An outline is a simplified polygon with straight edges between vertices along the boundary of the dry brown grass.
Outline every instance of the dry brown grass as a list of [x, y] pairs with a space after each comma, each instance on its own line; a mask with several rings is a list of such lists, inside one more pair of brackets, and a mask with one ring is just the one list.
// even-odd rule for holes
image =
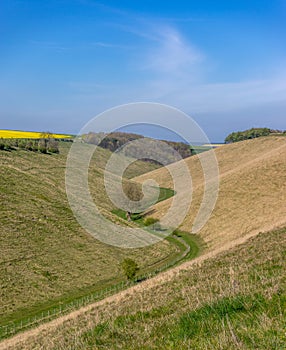
[[[217, 203], [210, 219], [206, 225], [199, 233], [208, 244], [210, 250], [214, 249], [225, 243], [242, 236], [254, 230], [266, 231], [275, 227], [277, 223], [286, 223], [286, 209], [285, 205], [286, 193], [286, 138], [276, 137], [269, 137], [252, 140], [224, 146], [214, 150], [218, 160], [220, 175], [220, 189]], [[186, 161], [192, 175], [194, 187], [192, 204], [188, 214], [180, 228], [186, 231], [191, 231], [193, 223], [201, 203], [204, 188], [202, 170], [198, 156], [186, 159]], [[172, 180], [164, 167], [136, 178], [139, 183], [152, 178], [163, 187], [172, 187]], [[156, 212], [153, 216], [160, 217], [168, 211], [172, 198], [155, 206]], [[173, 165], [180, 168], [180, 162]]]

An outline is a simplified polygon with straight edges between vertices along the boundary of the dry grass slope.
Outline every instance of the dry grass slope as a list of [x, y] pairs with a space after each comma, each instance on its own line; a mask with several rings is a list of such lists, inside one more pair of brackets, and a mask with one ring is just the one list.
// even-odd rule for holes
[[[217, 204], [208, 223], [199, 233], [209, 246], [210, 251], [228, 242], [243, 236], [253, 231], [268, 231], [286, 222], [286, 208], [285, 204], [286, 194], [286, 138], [278, 137], [267, 137], [224, 146], [214, 150], [218, 160], [220, 175], [220, 189]], [[202, 170], [198, 155], [185, 160], [191, 172], [193, 180], [193, 200], [190, 210], [181, 227], [185, 231], [190, 231], [201, 202], [204, 188]], [[172, 182], [169, 173], [163, 168], [135, 178], [140, 183], [151, 177], [163, 187], [172, 187]], [[156, 218], [161, 216], [168, 210], [172, 199], [156, 204]], [[180, 163], [175, 163], [173, 167], [180, 167]], [[199, 156], [204, 158], [206, 152]]]

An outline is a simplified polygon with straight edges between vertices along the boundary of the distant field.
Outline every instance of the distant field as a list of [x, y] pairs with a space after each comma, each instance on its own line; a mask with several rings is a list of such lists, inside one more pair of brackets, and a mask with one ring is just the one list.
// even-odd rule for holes
[[[6, 139], [10, 138], [29, 139], [38, 139], [42, 137], [43, 137], [43, 132], [29, 132], [25, 131], [7, 130], [0, 130], [0, 138], [4, 138]], [[71, 135], [61, 134], [50, 134], [51, 137], [56, 138], [61, 138], [59, 139], [65, 138], [69, 138], [73, 137]]]

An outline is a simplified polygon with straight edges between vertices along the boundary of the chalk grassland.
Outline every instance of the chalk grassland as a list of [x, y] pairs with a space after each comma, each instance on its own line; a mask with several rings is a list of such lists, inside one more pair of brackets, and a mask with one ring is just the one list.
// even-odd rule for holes
[[[143, 271], [154, 266], [164, 264], [178, 255], [178, 247], [165, 241], [143, 249], [121, 249], [103, 244], [89, 235], [79, 226], [69, 206], [65, 191], [65, 163], [70, 144], [62, 142], [60, 146], [60, 154], [47, 155], [20, 150], [16, 151], [0, 151], [0, 252], [0, 326], [11, 320], [15, 320], [30, 316], [38, 310], [45, 309], [61, 301], [69, 300], [115, 283], [123, 277], [119, 264], [127, 256], [136, 260]], [[112, 214], [111, 210], [115, 208], [108, 199], [104, 190], [103, 177], [103, 168], [111, 153], [99, 148], [90, 168], [90, 189], [94, 199], [106, 216], [123, 225], [133, 225]], [[129, 177], [154, 169], [154, 165], [137, 161], [125, 171]]]
[[[43, 133], [39, 132], [28, 132], [24, 131], [8, 130], [0, 130], [0, 138], [15, 138], [24, 139], [22, 138], [29, 139], [37, 139], [41, 138]], [[72, 137], [71, 135], [61, 134], [55, 134], [51, 133], [51, 137], [56, 138], [62, 139], [66, 138], [70, 138]]]
[[260, 349], [284, 349], [285, 341], [286, 299], [285, 295], [286, 283], [285, 279], [286, 267], [286, 229], [282, 229], [261, 234], [230, 250], [208, 258], [201, 257], [185, 264], [101, 302], [86, 310], [58, 320], [10, 340], [0, 343], [0, 349], [27, 350], [46, 349], [60, 350], [69, 349], [127, 349], [200, 349], [204, 350], [217, 349], [232, 350], [241, 349], [245, 350]]
[[[86, 312], [80, 311], [65, 319], [65, 324], [56, 319], [52, 326], [45, 326], [19, 338], [21, 343], [18, 348], [11, 340], [12, 349], [117, 349], [148, 349], [152, 348], [173, 349], [282, 349], [285, 342], [285, 244], [285, 229], [261, 234], [241, 246], [233, 247], [233, 245], [243, 243], [247, 237], [256, 235], [261, 231], [285, 224], [286, 145], [285, 139], [272, 137], [238, 143], [215, 149], [220, 168], [220, 190], [217, 205], [208, 224], [201, 234], [208, 243], [208, 252], [196, 260], [184, 264], [172, 270], [112, 297], [90, 308]], [[182, 227], [191, 231], [192, 223], [202, 197], [203, 183], [203, 175], [198, 157], [193, 157], [187, 161], [192, 174], [194, 187], [194, 203]], [[162, 187], [168, 188], [172, 187], [172, 182], [165, 169], [158, 169], [150, 173], [136, 178], [139, 182], [153, 177]], [[160, 216], [168, 207], [168, 200], [156, 205], [156, 215]], [[2, 347], [7, 348], [8, 340]], [[222, 250], [221, 246], [225, 252], [218, 255]]]
[[[208, 223], [199, 233], [208, 246], [209, 251], [228, 242], [243, 236], [253, 231], [268, 231], [286, 222], [286, 138], [274, 137], [263, 138], [226, 145], [215, 150], [220, 172], [220, 187], [217, 204]], [[191, 232], [193, 223], [198, 211], [203, 197], [204, 183], [204, 177], [198, 155], [185, 160], [190, 170], [193, 182], [193, 200], [189, 212], [180, 228], [185, 231]], [[170, 175], [166, 168], [162, 168], [134, 179], [140, 183], [152, 177], [162, 187], [172, 188], [173, 183]], [[169, 207], [172, 199], [156, 204], [153, 216], [158, 218], [165, 214]], [[169, 166], [180, 168], [180, 162]], [[205, 157], [207, 153], [201, 153], [200, 157]]]

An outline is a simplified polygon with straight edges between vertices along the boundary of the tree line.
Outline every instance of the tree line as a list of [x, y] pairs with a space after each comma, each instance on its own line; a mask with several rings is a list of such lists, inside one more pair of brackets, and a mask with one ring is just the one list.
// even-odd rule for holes
[[40, 139], [2, 139], [4, 138], [0, 139], [0, 150], [9, 150], [22, 149], [28, 151], [44, 153], [44, 154], [49, 153], [59, 153], [59, 144], [58, 140], [52, 138], [48, 139], [44, 138]]
[[286, 136], [286, 131], [276, 130], [275, 130], [268, 128], [252, 128], [247, 130], [243, 131], [234, 132], [228, 135], [225, 139], [225, 143], [232, 143], [260, 137], [278, 134], [285, 134]]
[[163, 144], [161, 144], [154, 139], [148, 138], [149, 142], [144, 144], [144, 150], [140, 144], [132, 143], [128, 148], [128, 142], [143, 139], [144, 136], [137, 134], [121, 132], [114, 132], [107, 134], [102, 132], [98, 133], [90, 132], [90, 133], [83, 135], [82, 138], [84, 142], [97, 145], [101, 147], [109, 150], [113, 152], [117, 150], [122, 146], [126, 145], [124, 152], [125, 156], [137, 159], [141, 159], [150, 162], [157, 162], [152, 159], [152, 155], [156, 154], [158, 155], [162, 154], [162, 158], [167, 162], [165, 163], [171, 163], [177, 160], [177, 153], [183, 158], [189, 157], [193, 154], [189, 145], [182, 142], [175, 142], [171, 141], [161, 140], [160, 141], [170, 146], [167, 154]]

